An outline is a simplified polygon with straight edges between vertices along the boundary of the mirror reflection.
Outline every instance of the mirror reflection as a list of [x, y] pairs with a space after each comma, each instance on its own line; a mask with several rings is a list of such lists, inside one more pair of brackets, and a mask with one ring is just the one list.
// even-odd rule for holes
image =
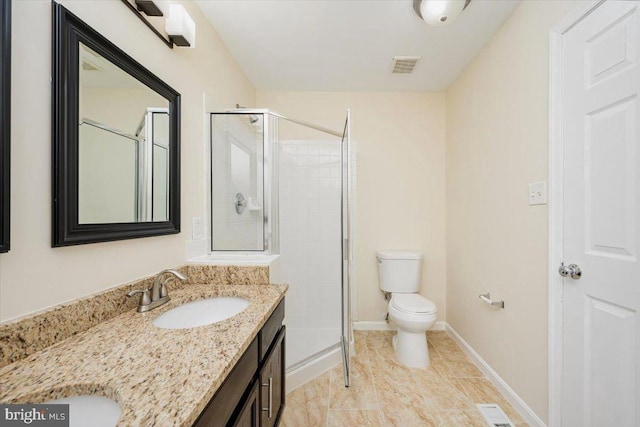
[[79, 51], [79, 95], [78, 218], [80, 224], [120, 223], [168, 221], [169, 217], [169, 101], [85, 45], [80, 42]]

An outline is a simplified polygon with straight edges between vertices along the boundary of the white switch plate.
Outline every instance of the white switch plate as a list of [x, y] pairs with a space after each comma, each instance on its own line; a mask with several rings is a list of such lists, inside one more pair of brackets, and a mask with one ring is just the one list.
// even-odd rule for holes
[[198, 217], [194, 217], [192, 220], [192, 239], [195, 240], [199, 240], [203, 238], [202, 223], [202, 218]]
[[532, 183], [529, 184], [529, 205], [542, 205], [547, 204], [547, 186], [545, 181], [540, 182]]

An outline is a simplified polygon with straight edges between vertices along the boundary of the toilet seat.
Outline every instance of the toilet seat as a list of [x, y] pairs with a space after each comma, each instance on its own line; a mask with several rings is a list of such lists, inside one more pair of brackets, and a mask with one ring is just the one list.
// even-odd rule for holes
[[432, 314], [437, 312], [437, 309], [434, 303], [430, 300], [418, 294], [413, 293], [411, 294], [398, 294], [394, 293], [391, 298], [390, 305], [397, 310], [401, 312], [413, 314]]

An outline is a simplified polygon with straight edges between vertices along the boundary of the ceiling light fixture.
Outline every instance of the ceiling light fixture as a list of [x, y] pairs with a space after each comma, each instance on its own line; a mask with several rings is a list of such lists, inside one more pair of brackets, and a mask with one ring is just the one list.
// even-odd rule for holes
[[472, 0], [413, 0], [413, 6], [417, 15], [430, 25], [437, 26], [447, 25], [455, 20], [469, 4]]

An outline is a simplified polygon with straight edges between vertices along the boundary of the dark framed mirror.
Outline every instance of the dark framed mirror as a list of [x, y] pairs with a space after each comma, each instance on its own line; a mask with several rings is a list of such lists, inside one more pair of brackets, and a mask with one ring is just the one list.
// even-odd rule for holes
[[11, 74], [11, 0], [0, 0], [0, 122], [0, 235], [0, 253], [9, 251], [10, 247], [10, 134]]
[[61, 5], [54, 3], [53, 33], [53, 247], [64, 246], [179, 233], [180, 227], [180, 94]]

